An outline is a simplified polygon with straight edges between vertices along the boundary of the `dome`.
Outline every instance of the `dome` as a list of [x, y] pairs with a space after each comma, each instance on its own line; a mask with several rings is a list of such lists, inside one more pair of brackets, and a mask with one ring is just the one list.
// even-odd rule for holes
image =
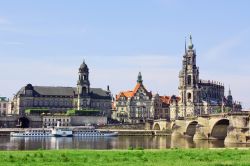
[[88, 67], [83, 59], [83, 62], [80, 66], [79, 70], [84, 71], [88, 71]]
[[193, 44], [189, 44], [188, 48], [191, 49], [193, 49]]
[[189, 49], [193, 49], [194, 46], [192, 42], [192, 36], [190, 34], [190, 41], [188, 47]]

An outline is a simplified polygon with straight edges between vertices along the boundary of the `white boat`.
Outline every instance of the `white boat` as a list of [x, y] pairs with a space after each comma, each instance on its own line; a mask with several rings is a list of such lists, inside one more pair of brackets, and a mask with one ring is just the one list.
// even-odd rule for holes
[[15, 137], [45, 137], [43, 136], [50, 137], [48, 136], [57, 137], [73, 137], [71, 136], [78, 137], [104, 137], [117, 136], [118, 134], [118, 132], [106, 131], [102, 131], [96, 130], [93, 126], [77, 127], [65, 127], [61, 126], [60, 128], [60, 122], [57, 122], [57, 126], [52, 128], [42, 129], [27, 129], [23, 131], [17, 132], [12, 132], [11, 131], [10, 136]]
[[52, 129], [52, 136], [59, 137], [72, 137], [73, 136], [72, 132], [73, 134], [73, 129], [72, 128], [64, 127], [56, 127]]
[[11, 132], [10, 135], [12, 137], [49, 137], [53, 136], [52, 134], [52, 130], [50, 129], [27, 129], [22, 131], [16, 132]]
[[100, 131], [93, 128], [77, 128], [73, 130], [73, 136], [76, 137], [105, 137], [118, 136], [118, 132], [106, 131]]

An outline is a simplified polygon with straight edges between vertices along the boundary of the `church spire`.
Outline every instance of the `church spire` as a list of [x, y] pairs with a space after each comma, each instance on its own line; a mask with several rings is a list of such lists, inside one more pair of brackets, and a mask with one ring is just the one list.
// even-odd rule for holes
[[229, 88], [228, 95], [231, 96], [231, 90], [229, 85]]
[[190, 50], [193, 49], [194, 46], [192, 42], [192, 36], [190, 34], [189, 46], [188, 47]]
[[137, 80], [138, 81], [136, 82], [141, 84], [143, 82], [141, 72], [139, 72]]

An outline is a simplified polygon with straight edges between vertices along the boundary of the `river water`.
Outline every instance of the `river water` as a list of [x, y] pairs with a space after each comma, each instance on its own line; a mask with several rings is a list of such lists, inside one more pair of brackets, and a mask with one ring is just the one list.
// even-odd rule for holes
[[245, 144], [224, 145], [223, 140], [215, 140], [211, 141], [205, 140], [193, 141], [192, 138], [171, 138], [171, 136], [129, 136], [107, 137], [16, 137], [0, 136], [0, 150], [25, 150], [48, 149], [127, 149], [130, 147], [137, 148], [141, 147], [145, 149], [157, 149], [180, 148], [211, 148], [234, 147], [245, 147], [250, 146]]

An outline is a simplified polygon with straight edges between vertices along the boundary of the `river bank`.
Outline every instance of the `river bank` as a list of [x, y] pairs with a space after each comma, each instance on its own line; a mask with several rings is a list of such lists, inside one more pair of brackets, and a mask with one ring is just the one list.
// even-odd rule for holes
[[209, 165], [217, 165], [215, 166], [224, 165], [250, 165], [250, 149], [180, 149], [158, 150], [137, 150], [141, 148], [136, 148], [138, 149], [133, 151], [131, 147], [130, 150], [45, 150], [23, 151], [0, 151], [0, 165], [42, 165], [60, 166], [67, 165], [111, 165], [135, 165], [139, 166], [143, 165], [155, 165], [159, 166], [172, 165], [172, 166], [179, 165], [192, 165], [196, 166]]

